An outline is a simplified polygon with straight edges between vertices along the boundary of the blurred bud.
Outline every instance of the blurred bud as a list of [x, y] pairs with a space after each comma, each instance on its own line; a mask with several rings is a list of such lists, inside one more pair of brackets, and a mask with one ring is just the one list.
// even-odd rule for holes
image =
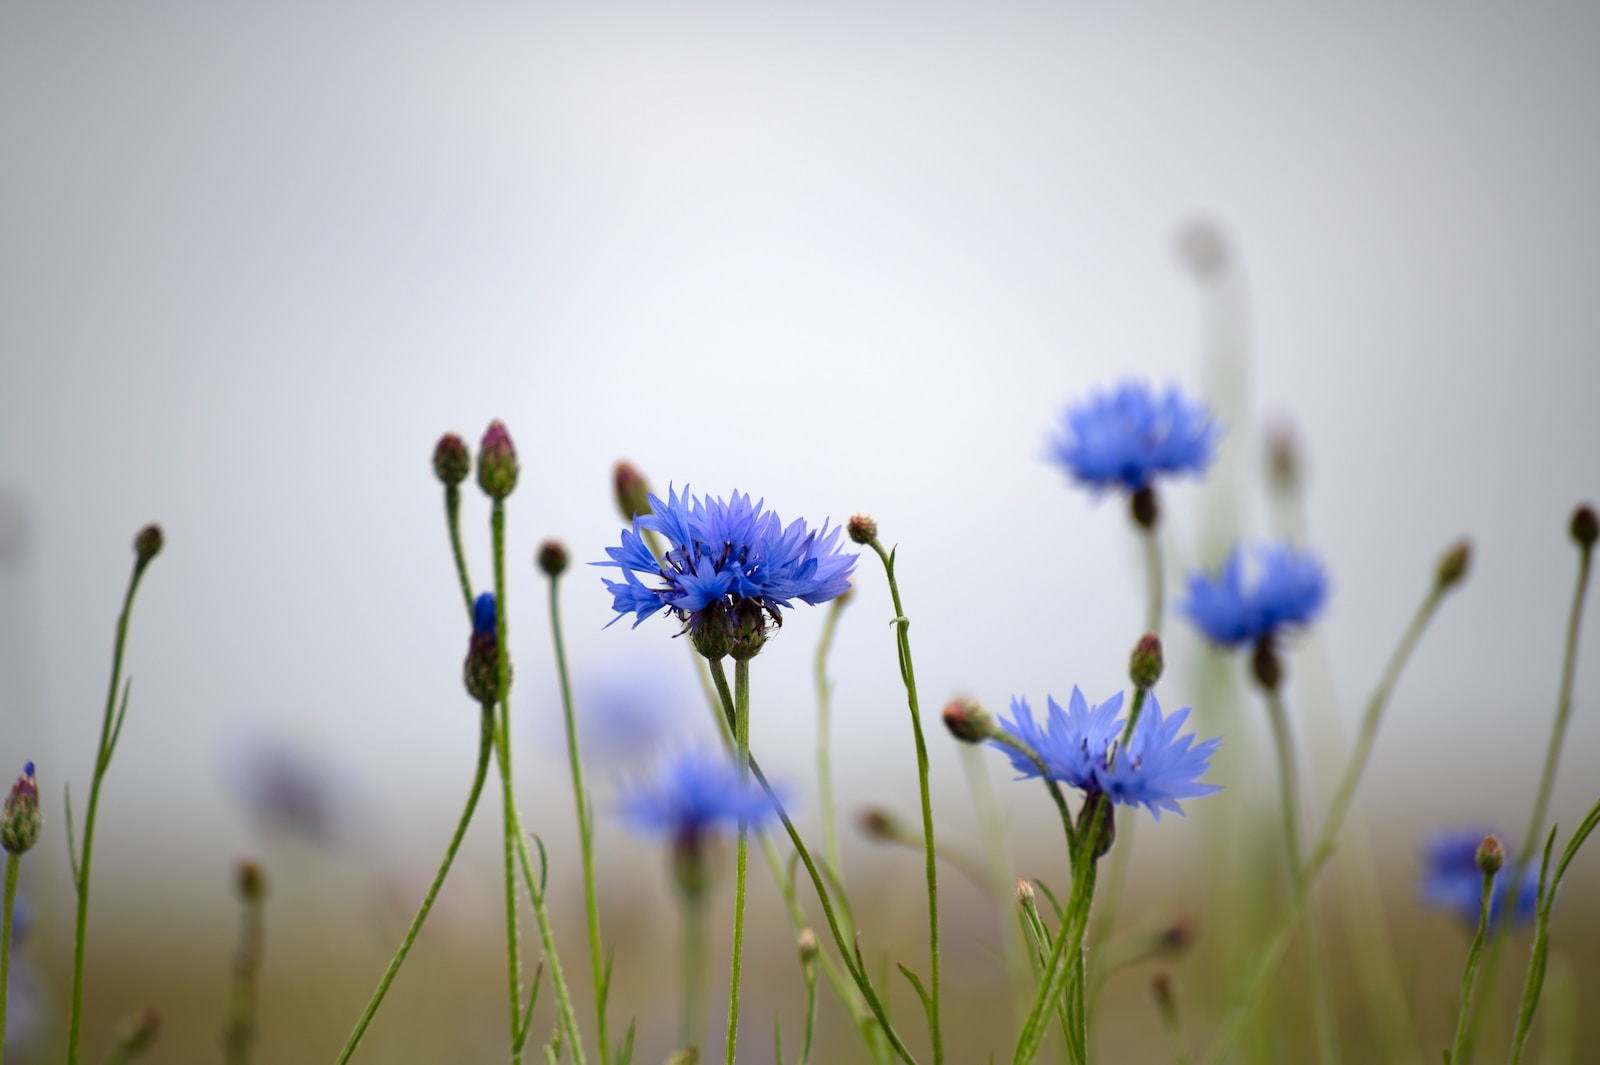
[[494, 594], [485, 592], [475, 600], [473, 630], [464, 667], [464, 679], [467, 690], [479, 703], [487, 707], [500, 700], [499, 657], [496, 602]]
[[698, 1048], [692, 1046], [677, 1051], [666, 1061], [665, 1065], [698, 1065], [700, 1060]]
[[847, 534], [854, 543], [862, 545], [869, 545], [877, 539], [878, 533], [878, 528], [874, 519], [864, 514], [856, 514], [850, 518], [847, 527]]
[[[1115, 840], [1115, 813], [1113, 805], [1103, 792], [1097, 792], [1087, 797], [1080, 808], [1077, 826], [1080, 846], [1089, 845], [1092, 858], [1097, 860], [1108, 852]], [[1090, 834], [1095, 825], [1096, 811], [1101, 811], [1098, 816], [1099, 830], [1091, 841]]]
[[847, 578], [847, 589], [833, 600], [835, 610], [841, 609], [846, 605], [853, 601], [856, 595], [856, 583], [853, 575]]
[[1256, 645], [1251, 661], [1253, 674], [1258, 683], [1267, 691], [1276, 691], [1281, 683], [1283, 671], [1281, 660], [1271, 638], [1263, 638]]
[[265, 875], [259, 864], [252, 860], [245, 859], [237, 864], [235, 872], [235, 886], [237, 894], [242, 901], [252, 904], [261, 902], [266, 897], [267, 885]]
[[616, 462], [613, 473], [615, 496], [618, 508], [624, 521], [631, 523], [636, 517], [653, 513], [649, 500], [650, 487], [642, 472], [626, 460]]
[[1159, 637], [1154, 634], [1145, 634], [1138, 642], [1130, 658], [1129, 674], [1133, 684], [1139, 689], [1148, 690], [1153, 688], [1161, 676], [1164, 668], [1163, 648]]
[[1019, 903], [1025, 907], [1030, 907], [1035, 904], [1036, 891], [1028, 880], [1019, 877], [1016, 881], [1016, 897]]
[[819, 952], [819, 947], [814, 931], [809, 927], [805, 927], [800, 932], [797, 941], [797, 947], [800, 959], [803, 966], [815, 965]]
[[1164, 971], [1159, 971], [1152, 977], [1151, 986], [1153, 995], [1164, 1012], [1172, 1008], [1175, 1001], [1174, 990], [1170, 974]]
[[951, 734], [958, 740], [965, 743], [974, 744], [985, 742], [991, 735], [996, 724], [991, 714], [973, 699], [959, 698], [950, 702], [943, 711], [944, 723]]
[[710, 872], [706, 858], [703, 833], [691, 830], [680, 833], [675, 838], [671, 858], [673, 881], [683, 899], [693, 903], [704, 895], [708, 886]]
[[162, 1015], [151, 1006], [123, 1018], [117, 1025], [113, 1038], [122, 1060], [127, 1060], [145, 1053], [153, 1046], [159, 1034], [162, 1023]]
[[25, 763], [23, 774], [18, 778], [0, 807], [0, 843], [8, 853], [20, 855], [34, 846], [38, 839], [42, 826], [38, 789], [34, 773], [34, 764], [30, 761]]
[[490, 423], [481, 441], [478, 459], [478, 482], [483, 491], [493, 499], [502, 500], [509, 496], [516, 486], [519, 470], [516, 452], [504, 423], [497, 419]]
[[1193, 914], [1186, 912], [1174, 915], [1160, 927], [1158, 949], [1161, 953], [1171, 956], [1180, 955], [1192, 945], [1197, 937], [1197, 923]]
[[555, 578], [562, 574], [569, 564], [569, 556], [567, 550], [561, 540], [549, 539], [541, 544], [536, 559], [539, 569], [548, 576]]
[[1147, 485], [1135, 490], [1130, 500], [1130, 512], [1133, 520], [1138, 527], [1147, 530], [1153, 530], [1159, 522], [1159, 507], [1157, 497], [1153, 488]]
[[1228, 241], [1222, 230], [1209, 220], [1195, 219], [1184, 224], [1178, 232], [1176, 242], [1179, 259], [1198, 281], [1207, 282], [1214, 280], [1223, 274], [1228, 267], [1230, 252]]
[[146, 565], [160, 553], [164, 544], [164, 535], [160, 526], [153, 523], [142, 528], [136, 536], [134, 544], [138, 566], [142, 567]]
[[882, 842], [897, 842], [904, 836], [904, 831], [897, 817], [890, 811], [881, 807], [868, 807], [858, 813], [858, 827], [870, 839]]
[[1269, 428], [1266, 435], [1266, 458], [1269, 484], [1276, 490], [1285, 493], [1292, 493], [1299, 487], [1300, 461], [1298, 444], [1292, 428], [1285, 422]]
[[1488, 835], [1481, 843], [1476, 853], [1476, 862], [1479, 869], [1486, 875], [1494, 875], [1504, 866], [1506, 856], [1504, 848], [1500, 840], [1495, 835]]
[[1591, 548], [1600, 536], [1600, 519], [1593, 508], [1588, 505], [1581, 505], [1573, 513], [1570, 524], [1570, 535], [1584, 549]]
[[434, 471], [438, 479], [446, 486], [453, 487], [463, 482], [471, 470], [471, 458], [467, 447], [461, 437], [454, 433], [445, 433], [438, 441], [434, 450], [432, 462]]
[[1453, 546], [1441, 559], [1437, 566], [1436, 573], [1437, 586], [1442, 590], [1447, 589], [1460, 582], [1468, 572], [1471, 558], [1471, 542], [1464, 539]]

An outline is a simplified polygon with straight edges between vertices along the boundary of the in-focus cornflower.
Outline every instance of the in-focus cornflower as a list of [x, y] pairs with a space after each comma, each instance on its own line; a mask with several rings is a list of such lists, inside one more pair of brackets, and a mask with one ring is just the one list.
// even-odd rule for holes
[[1285, 544], [1258, 546], [1248, 575], [1243, 549], [1237, 547], [1214, 577], [1199, 572], [1189, 579], [1187, 600], [1180, 606], [1210, 642], [1227, 648], [1272, 640], [1288, 628], [1306, 625], [1317, 615], [1326, 600], [1327, 582], [1323, 567], [1316, 558]]
[[715, 832], [736, 830], [741, 824], [757, 830], [776, 818], [776, 804], [752, 778], [741, 780], [735, 765], [725, 755], [688, 752], [662, 759], [652, 780], [638, 784], [623, 795], [619, 808], [625, 821], [641, 833], [666, 836], [680, 842], [686, 839], [698, 840]]
[[1188, 401], [1174, 385], [1161, 395], [1142, 382], [1125, 382], [1111, 393], [1094, 393], [1083, 403], [1066, 409], [1062, 434], [1050, 442], [1051, 455], [1078, 481], [1098, 491], [1121, 486], [1132, 494], [1149, 487], [1159, 475], [1200, 474], [1210, 465], [1221, 430], [1204, 404]]
[[[650, 494], [651, 513], [636, 516], [631, 529], [623, 529], [621, 547], [606, 548], [610, 560], [593, 564], [621, 569], [623, 580], [604, 580], [618, 615], [636, 614], [635, 626], [653, 614], [666, 610], [681, 620], [699, 652], [709, 658], [754, 656], [765, 641], [769, 623], [781, 626], [781, 612], [798, 600], [815, 606], [847, 592], [857, 556], [839, 551], [839, 527], [810, 531], [799, 518], [786, 527], [775, 513], [763, 511], [764, 500], [752, 503], [748, 494], [734, 492], [728, 500], [692, 497], [687, 489], [681, 496], [670, 489], [667, 501]], [[642, 534], [648, 529], [660, 534], [667, 543], [665, 556], [658, 561]]]
[[[1425, 905], [1454, 914], [1466, 926], [1475, 929], [1480, 917], [1484, 874], [1477, 862], [1478, 851], [1486, 836], [1493, 834], [1490, 830], [1470, 827], [1434, 833], [1423, 847], [1424, 869], [1417, 888]], [[1534, 918], [1538, 899], [1538, 869], [1531, 865], [1525, 871], [1521, 887], [1512, 903], [1512, 924], [1521, 924]], [[1490, 900], [1489, 926], [1493, 928], [1500, 918], [1513, 891], [1511, 882], [1516, 863], [1508, 848], [1504, 865], [1495, 875]]]
[[[1103, 794], [1122, 805], [1144, 806], [1158, 822], [1163, 810], [1183, 815], [1179, 800], [1202, 797], [1222, 789], [1199, 781], [1220, 744], [1220, 737], [1194, 744], [1194, 734], [1178, 735], [1190, 712], [1187, 707], [1166, 718], [1153, 693], [1146, 693], [1146, 703], [1126, 750], [1117, 750], [1125, 722], [1120, 716], [1123, 699], [1121, 692], [1096, 707], [1090, 707], [1080, 690], [1075, 686], [1066, 711], [1048, 697], [1048, 722], [1041, 727], [1025, 699], [1013, 698], [1011, 720], [1002, 719], [1001, 728], [1040, 755], [1050, 779], [1071, 785], [1091, 795]], [[999, 743], [1023, 779], [1040, 775], [1038, 767], [1024, 755]]]

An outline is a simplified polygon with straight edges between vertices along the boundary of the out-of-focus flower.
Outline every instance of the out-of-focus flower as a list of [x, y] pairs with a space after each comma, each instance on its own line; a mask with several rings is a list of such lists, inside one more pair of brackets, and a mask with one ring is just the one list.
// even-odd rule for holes
[[19, 893], [15, 899], [12, 922], [12, 953], [7, 991], [7, 1026], [5, 1038], [5, 1050], [8, 1056], [15, 1054], [20, 1056], [37, 1043], [47, 1018], [47, 1000], [43, 981], [28, 956], [22, 950], [33, 926], [32, 910], [25, 897]]
[[[1051, 698], [1047, 698], [1048, 718], [1044, 726], [1037, 722], [1026, 699], [1012, 700], [1012, 719], [1000, 722], [1005, 731], [1032, 749], [1045, 765], [1048, 778], [1071, 785], [1091, 795], [1103, 794], [1118, 804], [1145, 807], [1158, 822], [1162, 811], [1183, 814], [1178, 800], [1202, 797], [1222, 789], [1199, 781], [1220, 744], [1220, 737], [1194, 744], [1194, 734], [1178, 734], [1190, 712], [1187, 707], [1166, 718], [1153, 693], [1147, 693], [1145, 705], [1126, 750], [1117, 749], [1125, 721], [1120, 715], [1123, 699], [1121, 692], [1096, 707], [1090, 707], [1079, 689], [1074, 687], [1066, 712]], [[1023, 779], [1040, 775], [1038, 765], [1021, 753], [999, 743]]]
[[234, 745], [225, 762], [226, 784], [258, 829], [286, 833], [321, 846], [347, 848], [362, 842], [358, 827], [365, 813], [363, 796], [347, 771], [313, 748], [274, 732], [262, 731]]
[[[1485, 839], [1495, 833], [1479, 826], [1436, 832], [1425, 843], [1422, 853], [1424, 869], [1418, 884], [1419, 895], [1426, 905], [1451, 913], [1470, 928], [1476, 928], [1480, 916], [1484, 873], [1478, 862], [1478, 852]], [[1534, 918], [1538, 899], [1538, 869], [1530, 864], [1513, 901], [1512, 874], [1516, 864], [1508, 848], [1504, 848], [1503, 868], [1495, 874], [1491, 891], [1489, 923], [1491, 928], [1499, 921], [1510, 900], [1513, 924], [1520, 924]]]
[[[679, 494], [670, 488], [667, 501], [649, 495], [651, 513], [636, 516], [632, 528], [623, 530], [621, 547], [606, 548], [609, 560], [593, 564], [621, 569], [623, 580], [604, 580], [619, 618], [634, 613], [636, 626], [652, 614], [668, 611], [680, 620], [699, 651], [709, 658], [754, 656], [766, 639], [768, 624], [781, 625], [781, 612], [798, 600], [815, 606], [847, 592], [857, 556], [839, 551], [840, 528], [811, 531], [800, 518], [785, 526], [776, 513], [764, 511], [764, 500], [752, 503], [749, 494], [734, 492], [728, 500]], [[667, 541], [666, 555], [658, 561], [641, 534], [652, 529]]]
[[1132, 493], [1145, 488], [1161, 475], [1200, 474], [1210, 465], [1221, 430], [1204, 404], [1189, 401], [1173, 386], [1161, 395], [1141, 382], [1126, 382], [1112, 392], [1092, 394], [1086, 402], [1068, 408], [1063, 419], [1063, 434], [1051, 441], [1051, 454], [1078, 482], [1097, 490], [1121, 487]]
[[42, 819], [39, 807], [39, 795], [33, 762], [28, 761], [0, 808], [0, 843], [7, 852], [19, 855], [30, 849], [37, 841], [42, 825]]
[[736, 766], [725, 755], [689, 752], [662, 759], [653, 778], [626, 790], [619, 805], [625, 822], [642, 833], [665, 836], [675, 840], [697, 839], [714, 832], [735, 830], [742, 824], [757, 830], [776, 818], [776, 805], [751, 777], [741, 781]]
[[1243, 548], [1236, 548], [1216, 575], [1194, 574], [1188, 582], [1188, 599], [1180, 606], [1210, 642], [1227, 647], [1254, 644], [1277, 637], [1287, 629], [1309, 624], [1322, 609], [1327, 596], [1327, 581], [1322, 565], [1315, 557], [1285, 544], [1258, 546], [1248, 567]]

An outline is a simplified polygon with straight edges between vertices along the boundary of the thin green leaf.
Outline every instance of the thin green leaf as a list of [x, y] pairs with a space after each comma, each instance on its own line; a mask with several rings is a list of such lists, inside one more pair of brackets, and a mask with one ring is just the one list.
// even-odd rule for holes
[[616, 1059], [616, 1065], [630, 1065], [634, 1049], [636, 1029], [636, 1021], [631, 1019], [623, 1043]]
[[70, 793], [70, 784], [65, 784], [64, 789], [64, 814], [69, 850], [69, 858], [75, 894], [81, 894], [81, 880]]
[[109, 766], [114, 751], [120, 737], [131, 693], [132, 675], [125, 680], [123, 695], [120, 706], [115, 717], [112, 731], [106, 748], [101, 757], [98, 772], [102, 775]]
[[532, 1017], [538, 998], [544, 970], [544, 962], [542, 958], [536, 966], [529, 998], [523, 1013], [517, 1037], [514, 1043], [514, 1050], [518, 1055], [524, 1048], [531, 1030]]
[[1063, 909], [1054, 893], [1042, 879], [1036, 878], [1032, 881], [1044, 894], [1051, 905], [1059, 926], [1062, 919]]
[[784, 1060], [781, 1025], [781, 1018], [774, 1016], [774, 1057], [775, 1065], [784, 1065]]
[[903, 963], [897, 963], [898, 969], [916, 992], [930, 1023], [932, 1019], [932, 1000], [917, 975]]

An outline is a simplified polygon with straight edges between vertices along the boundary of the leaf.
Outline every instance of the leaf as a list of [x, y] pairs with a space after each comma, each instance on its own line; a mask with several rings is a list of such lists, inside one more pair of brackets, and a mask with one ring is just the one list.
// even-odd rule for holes
[[897, 963], [897, 967], [916, 992], [922, 1004], [925, 1013], [931, 1025], [932, 1019], [932, 1002], [921, 981], [915, 973], [904, 964]]

